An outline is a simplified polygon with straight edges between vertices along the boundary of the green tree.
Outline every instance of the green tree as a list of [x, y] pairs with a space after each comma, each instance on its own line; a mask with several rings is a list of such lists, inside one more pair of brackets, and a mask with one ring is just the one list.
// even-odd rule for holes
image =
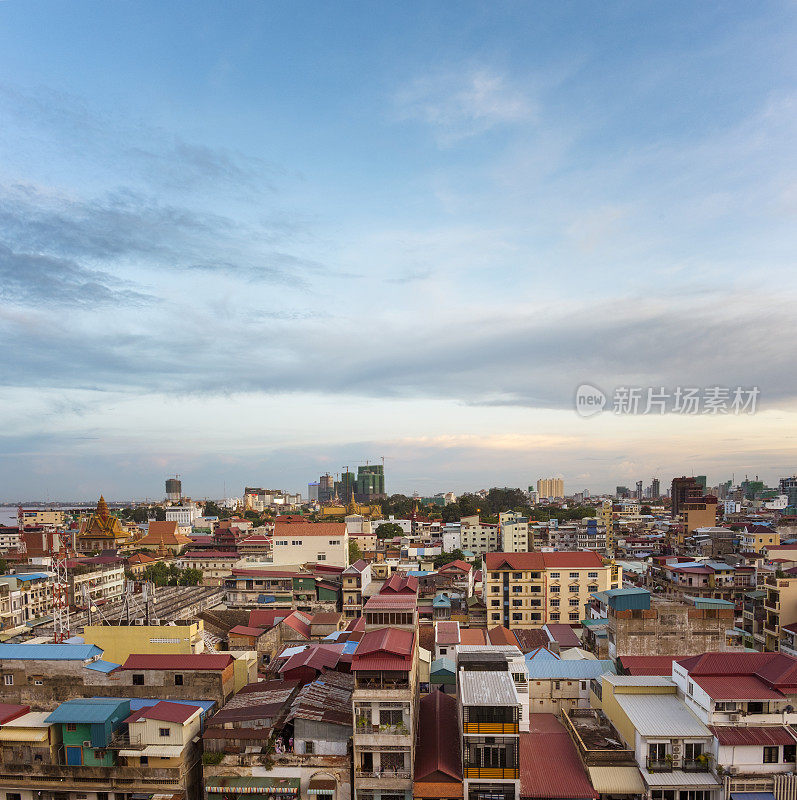
[[223, 518], [224, 512], [222, 508], [217, 505], [214, 501], [206, 501], [204, 505], [203, 512], [204, 516], [216, 517]]
[[640, 514], [645, 515], [651, 515], [652, 511], [649, 505], [643, 505], [640, 510]]
[[449, 553], [442, 553], [435, 557], [433, 564], [436, 570], [446, 564], [456, 560], [464, 560], [464, 555], [460, 549], [456, 549]]
[[459, 504], [455, 502], [444, 506], [441, 512], [441, 518], [443, 523], [451, 523], [460, 521], [461, 516]]
[[147, 522], [148, 516], [148, 512], [146, 507], [140, 506], [132, 510], [130, 517], [133, 521], [139, 524]]
[[155, 521], [165, 521], [166, 519], [165, 509], [160, 506], [156, 506], [154, 510], [155, 514]]
[[6, 559], [0, 558], [0, 574], [6, 574], [8, 570], [8, 563]]
[[197, 586], [201, 584], [203, 579], [203, 574], [201, 570], [193, 568], [188, 568], [183, 570], [179, 577], [179, 585], [190, 586]]
[[349, 562], [353, 563], [362, 558], [363, 557], [363, 553], [357, 541], [355, 540], [349, 540]]
[[381, 523], [376, 529], [375, 533], [378, 539], [391, 539], [397, 536], [403, 536], [403, 528], [398, 524], [389, 522], [387, 523]]

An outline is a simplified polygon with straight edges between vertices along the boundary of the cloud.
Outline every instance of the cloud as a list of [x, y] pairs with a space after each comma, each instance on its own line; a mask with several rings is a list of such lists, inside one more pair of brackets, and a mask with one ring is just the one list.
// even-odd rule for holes
[[491, 69], [483, 68], [461, 72], [455, 71], [417, 78], [397, 92], [393, 98], [397, 119], [421, 121], [432, 128], [438, 143], [451, 146], [461, 140], [480, 135], [498, 127], [528, 120], [535, 116], [535, 107], [527, 95], [511, 86], [507, 77]]
[[19, 253], [0, 243], [0, 296], [5, 301], [34, 305], [69, 305], [89, 308], [123, 303], [136, 305], [156, 301], [153, 297], [125, 287], [124, 283], [101, 271], [85, 269], [75, 262], [67, 259], [28, 253]]

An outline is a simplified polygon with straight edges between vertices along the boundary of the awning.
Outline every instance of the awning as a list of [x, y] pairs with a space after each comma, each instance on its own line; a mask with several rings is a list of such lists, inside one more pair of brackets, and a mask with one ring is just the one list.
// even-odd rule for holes
[[46, 742], [48, 739], [49, 727], [39, 728], [25, 728], [12, 726], [0, 728], [0, 742], [24, 742], [29, 743]]
[[638, 768], [629, 766], [595, 766], [589, 768], [590, 781], [597, 792], [603, 794], [641, 794], [645, 792], [645, 787]]
[[775, 800], [775, 795], [771, 792], [731, 792], [730, 796], [731, 800]]
[[314, 779], [310, 781], [308, 788], [308, 794], [312, 794], [317, 795], [321, 794], [326, 795], [335, 793], [336, 783], [333, 779]]
[[120, 750], [119, 755], [127, 757], [137, 757], [144, 756], [149, 757], [172, 758], [179, 758], [182, 754], [184, 747], [177, 745], [149, 745], [141, 749], [128, 749]]
[[721, 785], [710, 772], [686, 772], [682, 770], [673, 770], [669, 772], [649, 772], [645, 770], [641, 772], [646, 784], [650, 787], [677, 787], [687, 789], [702, 787], [711, 787], [716, 788]]

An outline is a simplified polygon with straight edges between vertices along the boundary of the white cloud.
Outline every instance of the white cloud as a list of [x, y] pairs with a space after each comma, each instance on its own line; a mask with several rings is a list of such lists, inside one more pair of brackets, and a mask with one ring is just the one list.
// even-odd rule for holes
[[394, 95], [398, 119], [422, 121], [431, 127], [439, 144], [450, 145], [464, 139], [482, 134], [496, 127], [519, 122], [533, 118], [535, 114], [535, 105], [527, 95], [510, 84], [505, 76], [491, 69], [483, 68], [462, 72], [449, 72], [417, 78]]

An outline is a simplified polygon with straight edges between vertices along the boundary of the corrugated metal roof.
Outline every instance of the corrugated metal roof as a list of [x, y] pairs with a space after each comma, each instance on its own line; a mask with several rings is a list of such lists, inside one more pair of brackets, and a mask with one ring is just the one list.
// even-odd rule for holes
[[713, 700], [756, 700], [783, 699], [784, 695], [780, 692], [769, 687], [760, 679], [751, 675], [703, 676], [690, 675], [690, 679], [697, 683]]
[[658, 786], [674, 786], [687, 788], [692, 787], [718, 787], [721, 785], [712, 774], [708, 772], [687, 772], [680, 770], [674, 770], [670, 772], [659, 772], [651, 773], [645, 770], [639, 770], [642, 776], [647, 785], [651, 787]]
[[120, 706], [125, 707], [122, 712], [127, 717], [129, 708], [129, 702], [118, 698], [90, 698], [86, 700], [70, 700], [63, 703], [46, 717], [49, 723], [102, 723], [112, 716]]
[[102, 655], [102, 649], [94, 645], [62, 644], [0, 644], [0, 659], [56, 661], [85, 661]]
[[612, 660], [599, 660], [579, 659], [573, 660], [538, 658], [530, 660], [526, 658], [526, 667], [530, 679], [567, 679], [586, 680], [599, 677], [604, 674], [613, 674], [617, 671]]
[[447, 671], [454, 675], [456, 671], [454, 661], [444, 656], [432, 661], [431, 666], [431, 672], [433, 673], [441, 671]]
[[0, 742], [24, 742], [31, 743], [47, 741], [49, 736], [48, 729], [39, 727], [26, 728], [18, 727], [9, 727], [3, 726], [0, 730]]
[[638, 768], [630, 766], [594, 766], [588, 768], [591, 782], [596, 791], [601, 794], [630, 794], [639, 795], [645, 793], [645, 786]]
[[109, 673], [121, 666], [122, 665], [116, 663], [100, 659], [85, 665], [85, 668], [104, 673]]
[[642, 737], [704, 737], [709, 738], [713, 735], [704, 724], [673, 694], [621, 694], [615, 693], [614, 698]]
[[464, 670], [459, 673], [459, 685], [462, 704], [466, 706], [497, 706], [520, 705], [514, 682], [509, 672], [466, 671]]
[[715, 726], [708, 726], [721, 746], [763, 746], [794, 745], [797, 737], [791, 733], [789, 729], [783, 726], [760, 727]]
[[649, 675], [619, 675], [607, 674], [602, 677], [604, 681], [614, 686], [624, 686], [667, 687], [674, 687], [675, 685], [671, 679], [665, 676]]

